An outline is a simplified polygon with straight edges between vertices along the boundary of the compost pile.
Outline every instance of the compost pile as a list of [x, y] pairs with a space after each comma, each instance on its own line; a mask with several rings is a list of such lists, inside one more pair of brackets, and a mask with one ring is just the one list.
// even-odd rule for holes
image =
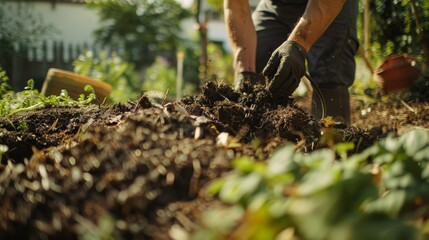
[[383, 133], [339, 125], [326, 126], [316, 121], [291, 99], [274, 100], [262, 85], [252, 83], [242, 87], [241, 91], [235, 91], [228, 85], [215, 82], [209, 82], [202, 87], [201, 95], [184, 98], [181, 102], [157, 104], [152, 102], [144, 95], [136, 101], [112, 106], [91, 106], [83, 108], [52, 107], [19, 114], [0, 121], [0, 144], [7, 145], [10, 149], [3, 155], [0, 172], [0, 239], [34, 239], [59, 238], [76, 239], [82, 237], [101, 238], [106, 235], [124, 239], [167, 238], [173, 226], [179, 225], [181, 229], [192, 231], [199, 215], [204, 210], [221, 203], [202, 191], [207, 184], [231, 170], [231, 160], [244, 155], [260, 160], [266, 159], [279, 146], [291, 141], [299, 151], [311, 151], [324, 146], [322, 132], [334, 132], [333, 138], [340, 136], [342, 141], [360, 142], [360, 151], [374, 142]]

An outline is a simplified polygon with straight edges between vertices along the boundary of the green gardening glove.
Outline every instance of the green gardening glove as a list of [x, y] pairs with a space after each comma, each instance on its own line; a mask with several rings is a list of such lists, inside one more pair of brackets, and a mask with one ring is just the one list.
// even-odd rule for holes
[[302, 77], [305, 75], [305, 61], [307, 52], [300, 44], [294, 41], [286, 41], [274, 51], [262, 73], [269, 81], [267, 87], [273, 96], [274, 97], [287, 97], [291, 96], [298, 86]]

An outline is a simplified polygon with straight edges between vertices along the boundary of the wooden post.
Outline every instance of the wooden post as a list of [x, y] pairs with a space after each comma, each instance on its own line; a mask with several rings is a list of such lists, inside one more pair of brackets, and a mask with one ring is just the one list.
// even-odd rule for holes
[[183, 79], [183, 73], [184, 57], [184, 53], [181, 51], [180, 50], [177, 54], [177, 65], [176, 84], [176, 100], [180, 100], [182, 97]]
[[197, 9], [196, 18], [197, 26], [199, 31], [201, 48], [201, 52], [199, 68], [199, 72], [200, 86], [204, 83], [207, 78], [207, 52], [208, 38], [207, 33], [208, 17], [208, 13], [207, 11], [203, 12], [205, 13], [204, 18], [204, 22], [201, 21], [202, 4], [201, 0], [197, 0]]
[[364, 8], [363, 19], [364, 37], [364, 44], [363, 48], [367, 55], [371, 55], [369, 54], [370, 50], [370, 1], [368, 0], [364, 0]]

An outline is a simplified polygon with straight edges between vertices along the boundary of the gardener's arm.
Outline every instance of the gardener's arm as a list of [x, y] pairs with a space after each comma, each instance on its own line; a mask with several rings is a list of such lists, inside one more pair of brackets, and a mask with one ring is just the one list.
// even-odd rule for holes
[[227, 30], [233, 53], [234, 59], [234, 71], [239, 74], [243, 72], [255, 72], [256, 52], [256, 34], [251, 15], [250, 5], [248, 0], [224, 0], [224, 13]]
[[310, 48], [325, 31], [329, 26], [341, 10], [346, 0], [309, 0], [306, 10], [291, 34], [288, 39], [289, 40], [296, 41], [304, 47], [307, 52]]
[[263, 72], [263, 73], [270, 81], [268, 88], [273, 95], [282, 96], [290, 96], [299, 84], [300, 78], [305, 74], [305, 58], [307, 53], [311, 47], [325, 31], [329, 26], [341, 10], [346, 0], [309, 0], [306, 10], [289, 37], [272, 55]]

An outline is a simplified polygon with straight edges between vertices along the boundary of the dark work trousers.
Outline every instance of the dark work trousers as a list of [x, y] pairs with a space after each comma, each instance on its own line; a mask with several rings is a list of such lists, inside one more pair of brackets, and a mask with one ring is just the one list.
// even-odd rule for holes
[[[357, 31], [356, 26], [358, 10], [358, 0], [347, 0], [342, 10], [325, 32], [312, 47], [307, 55], [308, 65], [308, 69], [311, 76], [321, 90], [332, 91], [348, 92], [348, 88], [353, 84], [355, 75], [355, 61], [354, 57], [358, 48]], [[257, 41], [256, 68], [257, 72], [262, 72], [273, 51], [287, 39], [299, 19], [303, 14], [307, 5], [307, 0], [261, 0], [252, 15], [257, 33]]]

